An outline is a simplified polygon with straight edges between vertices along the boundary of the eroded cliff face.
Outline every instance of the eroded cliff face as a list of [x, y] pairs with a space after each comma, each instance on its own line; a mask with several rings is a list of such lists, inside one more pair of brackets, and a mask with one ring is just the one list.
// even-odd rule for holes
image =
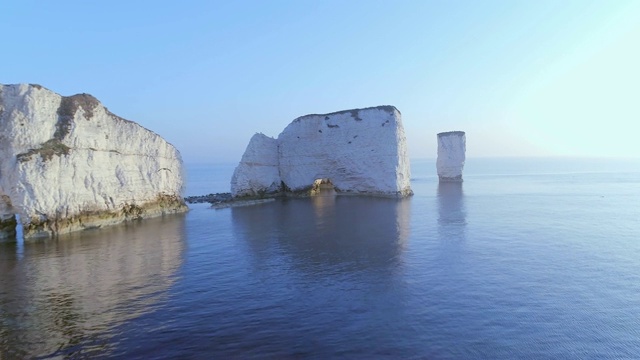
[[[291, 193], [305, 194], [311, 191], [316, 180], [322, 179], [333, 184], [337, 192], [347, 193], [404, 197], [412, 194], [410, 186], [410, 166], [407, 152], [406, 139], [400, 113], [394, 106], [380, 106], [370, 108], [349, 110], [326, 114], [304, 116], [296, 119], [284, 129], [277, 139], [270, 139], [269, 145], [261, 146], [265, 141], [255, 142], [257, 135], [253, 137], [234, 175], [231, 185], [233, 195]], [[254, 168], [247, 167], [246, 162], [261, 164], [269, 164], [269, 174], [256, 173]], [[277, 160], [278, 178], [274, 176], [274, 145], [277, 150]], [[280, 188], [274, 189], [273, 184], [279, 184]], [[258, 181], [256, 177], [267, 179]]]
[[277, 140], [260, 133], [256, 133], [251, 139], [243, 155], [240, 163], [236, 168], [232, 177], [231, 184], [231, 191], [233, 196], [258, 196], [270, 193], [278, 193], [281, 189], [281, 179], [279, 174], [278, 145]]
[[459, 182], [463, 181], [462, 174], [466, 157], [466, 139], [464, 131], [452, 131], [437, 134], [438, 140], [437, 163], [436, 162], [438, 176], [441, 182]]
[[23, 225], [25, 237], [46, 236], [158, 215], [186, 211], [181, 195], [183, 185], [182, 162], [178, 151], [158, 135], [133, 122], [121, 118], [109, 112], [97, 99], [87, 94], [64, 97], [38, 85], [0, 85], [0, 221], [17, 213]]

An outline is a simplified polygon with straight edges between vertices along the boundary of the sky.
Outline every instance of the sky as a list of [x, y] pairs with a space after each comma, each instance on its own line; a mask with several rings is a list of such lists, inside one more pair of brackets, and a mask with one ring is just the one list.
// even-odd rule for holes
[[275, 138], [293, 119], [306, 114], [392, 104], [401, 111], [411, 158], [436, 158], [438, 132], [458, 130], [466, 131], [467, 157], [532, 156], [640, 157], [640, 141], [636, 141], [640, 119], [640, 1], [617, 0], [451, 1], [302, 0], [280, 1], [53, 1], [6, 1], [0, 7], [3, 30], [0, 58], [0, 84], [38, 83], [64, 96], [89, 92], [114, 113], [151, 129], [176, 146], [186, 162], [238, 162], [251, 136], [258, 131]]

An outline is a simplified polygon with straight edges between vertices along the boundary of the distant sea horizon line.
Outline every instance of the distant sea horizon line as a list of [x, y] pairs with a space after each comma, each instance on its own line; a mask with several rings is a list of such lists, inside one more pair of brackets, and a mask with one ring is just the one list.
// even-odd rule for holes
[[[466, 161], [478, 159], [479, 160], [521, 159], [540, 160], [612, 160], [635, 161], [640, 161], [640, 156], [612, 156], [568, 155], [486, 155], [488, 156], [481, 155], [479, 156], [467, 156]], [[236, 160], [193, 160], [183, 159], [183, 164], [194, 165], [226, 165], [237, 164], [241, 161], [241, 156]], [[436, 161], [438, 157], [434, 156], [432, 157], [410, 157], [410, 161]]]

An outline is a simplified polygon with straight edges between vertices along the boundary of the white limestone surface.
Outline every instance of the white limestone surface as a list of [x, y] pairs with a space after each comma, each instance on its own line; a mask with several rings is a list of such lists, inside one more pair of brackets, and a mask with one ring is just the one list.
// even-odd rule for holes
[[[370, 108], [349, 110], [327, 114], [302, 116], [296, 119], [284, 129], [275, 141], [277, 146], [278, 156], [277, 165], [281, 189], [266, 188], [257, 181], [253, 182], [259, 186], [251, 186], [249, 181], [240, 181], [241, 177], [234, 174], [231, 186], [233, 195], [263, 192], [274, 195], [279, 192], [305, 194], [310, 192], [316, 179], [324, 179], [333, 184], [337, 193], [347, 193], [404, 197], [412, 194], [410, 186], [410, 164], [408, 159], [406, 139], [400, 113], [394, 106], [379, 106]], [[253, 153], [252, 140], [236, 172], [243, 171], [246, 154], [252, 150], [252, 157], [260, 153]], [[273, 145], [267, 153], [257, 163], [271, 163]], [[257, 174], [248, 174], [249, 178], [261, 175]], [[274, 179], [270, 178], [266, 183], [272, 183]]]
[[439, 180], [445, 182], [457, 182], [462, 181], [462, 175], [466, 157], [466, 139], [464, 131], [451, 131], [437, 134], [438, 140], [437, 163], [436, 163]]
[[281, 181], [279, 174], [278, 161], [278, 144], [277, 140], [260, 133], [256, 133], [251, 139], [243, 155], [240, 163], [236, 168], [232, 177], [231, 186], [231, 192], [233, 197], [246, 196], [258, 196], [265, 193], [272, 193], [280, 191]]
[[38, 85], [0, 85], [0, 195], [10, 198], [12, 211], [18, 213], [23, 224], [25, 237], [52, 235], [124, 221], [186, 210], [181, 194], [183, 186], [183, 172], [180, 154], [174, 147], [158, 135], [133, 122], [121, 118], [109, 112], [97, 99], [87, 94], [64, 97]]

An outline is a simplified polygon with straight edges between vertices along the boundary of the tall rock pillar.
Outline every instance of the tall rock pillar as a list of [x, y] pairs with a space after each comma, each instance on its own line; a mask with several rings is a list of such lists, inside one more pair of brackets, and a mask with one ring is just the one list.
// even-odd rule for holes
[[450, 132], [437, 133], [438, 141], [437, 171], [440, 182], [463, 182], [462, 173], [465, 161], [466, 143], [465, 132], [461, 131], [450, 131]]

